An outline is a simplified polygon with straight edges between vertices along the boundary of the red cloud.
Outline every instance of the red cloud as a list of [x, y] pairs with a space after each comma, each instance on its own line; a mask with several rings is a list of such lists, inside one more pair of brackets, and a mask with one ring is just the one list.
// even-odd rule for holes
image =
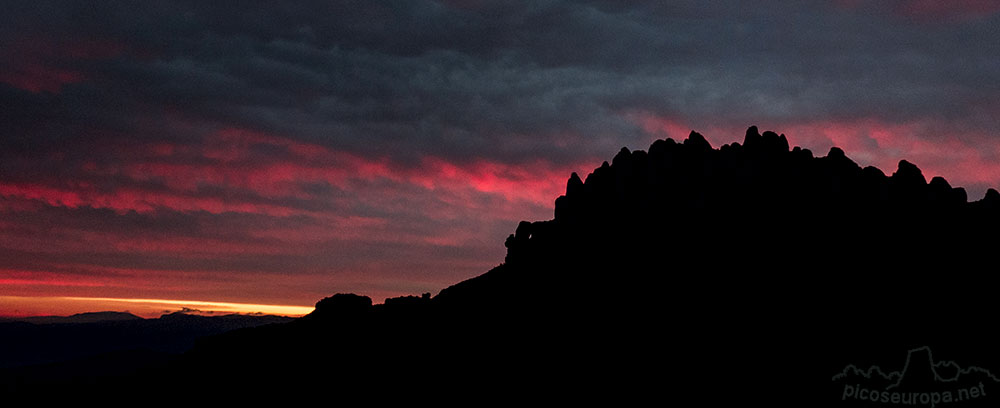
[[20, 89], [35, 93], [43, 92], [58, 93], [64, 85], [81, 82], [84, 80], [84, 75], [80, 72], [66, 69], [50, 67], [36, 64], [37, 65], [23, 65], [9, 72], [0, 73], [0, 82], [6, 83]]
[[[894, 171], [899, 160], [905, 159], [919, 166], [928, 180], [935, 175], [945, 177], [953, 186], [1000, 186], [1000, 162], [995, 161], [1000, 155], [1000, 144], [986, 135], [971, 131], [957, 132], [945, 129], [926, 122], [916, 122], [901, 124], [888, 124], [871, 118], [854, 122], [819, 122], [788, 126], [783, 130], [793, 141], [797, 138], [803, 142], [825, 138], [834, 145], [842, 147], [847, 154], [863, 165], [873, 165], [890, 174]], [[970, 195], [970, 201], [980, 197]]]
[[15, 197], [41, 201], [51, 206], [55, 206], [73, 208], [77, 208], [85, 204], [85, 200], [77, 192], [64, 190], [32, 183], [10, 184], [0, 182], [0, 196]]
[[[56, 184], [0, 182], [0, 195], [40, 201], [52, 206], [106, 208], [121, 212], [147, 213], [162, 210], [187, 212], [204, 211], [215, 214], [230, 212], [285, 216], [300, 215], [321, 216], [317, 212], [304, 210], [282, 203], [290, 199], [308, 200], [316, 197], [306, 187], [311, 183], [321, 183], [348, 191], [361, 184], [380, 179], [399, 185], [409, 185], [453, 195], [464, 190], [499, 196], [508, 201], [548, 205], [560, 194], [568, 174], [579, 168], [556, 166], [540, 161], [515, 165], [479, 159], [466, 163], [453, 163], [438, 157], [424, 157], [416, 167], [393, 164], [388, 158], [366, 158], [350, 153], [260, 133], [226, 129], [206, 139], [202, 146], [179, 147], [164, 143], [152, 143], [148, 147], [151, 154], [137, 159], [123, 155], [119, 164], [102, 167], [93, 162], [85, 162], [79, 170], [83, 176], [99, 179], [111, 176], [122, 176], [134, 182], [125, 186], [101, 189], [88, 180], [61, 180]], [[286, 149], [288, 155], [254, 157], [254, 145]]]
[[58, 93], [64, 85], [83, 82], [88, 77], [80, 66], [82, 61], [112, 58], [124, 53], [126, 48], [123, 43], [110, 40], [86, 39], [53, 39], [41, 37], [29, 37], [25, 36], [9, 41], [0, 48], [0, 58], [6, 60], [0, 74], [0, 81], [21, 89], [36, 93], [43, 92]]
[[[503, 259], [502, 239], [519, 220], [550, 218], [553, 200], [562, 193], [569, 173], [596, 167], [596, 163], [574, 166], [556, 165], [541, 161], [516, 164], [480, 159], [458, 162], [430, 155], [407, 165], [385, 157], [368, 157], [269, 134], [230, 128], [212, 134], [195, 144], [153, 142], [136, 149], [130, 145], [99, 160], [76, 161], [76, 172], [60, 172], [60, 178], [0, 179], [0, 251], [16, 251], [35, 269], [15, 275], [9, 261], [0, 277], [5, 282], [0, 295], [43, 296], [151, 297], [295, 304], [309, 304], [338, 290], [361, 291], [379, 298], [435, 290], [488, 269]], [[129, 218], [153, 221], [153, 226], [113, 222], [106, 227], [85, 217]], [[194, 225], [176, 230], [155, 226], [160, 216], [183, 219]], [[247, 270], [247, 259], [271, 260]], [[178, 270], [164, 270], [149, 266], [167, 262]], [[442, 257], [439, 251], [443, 246], [454, 256]], [[215, 265], [219, 270], [206, 270], [200, 265]], [[74, 163], [63, 157], [52, 163]], [[113, 210], [83, 212], [87, 208]], [[294, 258], [292, 266], [280, 263]]]

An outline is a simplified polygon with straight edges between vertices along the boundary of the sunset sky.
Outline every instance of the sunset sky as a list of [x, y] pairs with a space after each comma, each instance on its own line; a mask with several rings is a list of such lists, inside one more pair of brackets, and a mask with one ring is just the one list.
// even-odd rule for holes
[[823, 155], [835, 144], [861, 165], [876, 165], [890, 175], [901, 158], [917, 164], [928, 178], [939, 175], [968, 190], [970, 200], [980, 200], [988, 187], [1000, 186], [1000, 2], [982, 0], [928, 1], [570, 1], [436, 0], [287, 2], [157, 1], [5, 1], [0, 22], [0, 315], [64, 314], [100, 310], [129, 310], [148, 317], [185, 307], [213, 310], [302, 314], [319, 299], [342, 291], [366, 294], [378, 303], [387, 297], [432, 292], [484, 272], [504, 260], [504, 240], [521, 220], [548, 220], [571, 172], [587, 173], [625, 146], [638, 150], [663, 137], [682, 139], [694, 128], [716, 146], [740, 140], [749, 125], [786, 134], [791, 142]]

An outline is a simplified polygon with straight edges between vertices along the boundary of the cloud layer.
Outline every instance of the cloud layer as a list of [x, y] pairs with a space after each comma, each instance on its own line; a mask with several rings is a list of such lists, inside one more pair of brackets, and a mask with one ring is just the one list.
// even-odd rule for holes
[[0, 20], [0, 228], [0, 294], [194, 299], [273, 304], [308, 304], [335, 291], [357, 291], [380, 297], [431, 291], [482, 272], [503, 259], [503, 239], [521, 219], [546, 219], [570, 172], [591, 170], [623, 146], [644, 149], [654, 139], [701, 131], [716, 145], [738, 140], [751, 123], [787, 134], [792, 143], [822, 152], [836, 144], [859, 162], [890, 170], [903, 158], [968, 190], [973, 200], [1000, 183], [1000, 65], [996, 62], [1000, 8], [986, 1], [813, 1], [734, 2], [405, 0], [294, 3], [161, 1], [154, 3], [41, 1], [10, 5]]

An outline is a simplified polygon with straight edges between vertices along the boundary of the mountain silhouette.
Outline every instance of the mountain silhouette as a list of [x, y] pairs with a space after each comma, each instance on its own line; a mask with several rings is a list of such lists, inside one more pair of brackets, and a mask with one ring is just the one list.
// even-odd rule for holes
[[6, 319], [5, 322], [23, 322], [35, 324], [60, 324], [83, 323], [93, 323], [109, 321], [121, 321], [141, 319], [141, 318], [130, 313], [122, 312], [104, 311], [106, 312], [89, 312], [76, 314], [69, 316], [36, 316]]
[[[288, 323], [239, 330], [202, 339], [177, 361], [132, 385], [136, 388], [194, 371], [215, 381], [186, 387], [190, 394], [224, 394], [240, 384], [263, 383], [309, 395], [329, 393], [340, 398], [377, 396], [409, 401], [450, 395], [472, 403], [501, 399], [580, 403], [661, 403], [710, 405], [831, 406], [840, 396], [831, 394], [829, 375], [849, 361], [914, 343], [960, 348], [985, 367], [996, 358], [996, 336], [989, 330], [993, 293], [988, 277], [1000, 221], [1000, 193], [991, 188], [982, 200], [969, 202], [965, 191], [936, 176], [929, 183], [918, 167], [904, 160], [890, 176], [875, 167], [860, 167], [836, 147], [822, 157], [790, 144], [785, 136], [749, 127], [743, 141], [715, 148], [696, 131], [683, 141], [657, 140], [646, 151], [623, 149], [584, 178], [572, 173], [549, 221], [521, 222], [506, 240], [505, 262], [481, 275], [441, 290], [438, 294], [387, 299], [382, 305], [360, 295], [338, 294], [318, 302], [314, 313]], [[906, 374], [918, 378], [926, 376], [916, 364]]]

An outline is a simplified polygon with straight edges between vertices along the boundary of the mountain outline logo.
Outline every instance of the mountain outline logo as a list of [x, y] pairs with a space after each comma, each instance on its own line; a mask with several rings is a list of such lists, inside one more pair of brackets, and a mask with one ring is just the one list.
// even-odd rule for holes
[[[833, 376], [832, 380], [835, 381], [847, 377], [849, 372], [870, 379], [873, 373], [876, 373], [883, 378], [887, 380], [895, 379], [896, 382], [887, 386], [886, 390], [898, 387], [903, 378], [902, 373], [906, 372], [910, 366], [914, 353], [919, 352], [926, 352], [926, 356], [930, 359], [930, 366], [934, 374], [935, 380], [941, 382], [953, 382], [958, 381], [961, 375], [967, 374], [975, 372], [983, 374], [992, 379], [996, 382], [1000, 382], [1000, 378], [991, 373], [990, 370], [976, 366], [971, 366], [964, 369], [954, 361], [947, 361], [935, 362], [933, 358], [933, 353], [929, 346], [924, 346], [912, 349], [907, 352], [907, 357], [902, 370], [885, 373], [880, 366], [875, 365], [870, 366], [868, 370], [863, 370], [852, 364], [847, 365], [841, 372]], [[955, 371], [955, 376], [950, 378], [946, 378], [940, 375], [936, 369], [940, 367], [954, 367]]]
[[[936, 361], [929, 345], [908, 350], [906, 359], [901, 370], [888, 372], [877, 364], [864, 369], [850, 363], [831, 378], [833, 382], [844, 381], [844, 388], [841, 397], [842, 401], [853, 400], [868, 401], [878, 403], [910, 405], [929, 405], [933, 408], [939, 404], [960, 401], [980, 400], [987, 396], [987, 384], [1000, 382], [1000, 378], [987, 369], [979, 366], [969, 366], [964, 368], [956, 362], [950, 360]], [[863, 384], [859, 381], [852, 383], [851, 378], [866, 380], [869, 384]], [[872, 381], [885, 384], [873, 386]], [[971, 382], [961, 380], [973, 377]]]

